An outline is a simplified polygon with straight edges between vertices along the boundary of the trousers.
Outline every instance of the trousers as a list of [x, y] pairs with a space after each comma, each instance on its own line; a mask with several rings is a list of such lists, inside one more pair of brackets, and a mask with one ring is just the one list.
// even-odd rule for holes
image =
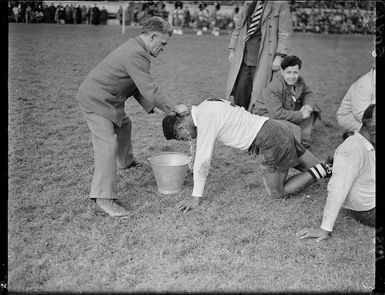
[[244, 63], [243, 62], [239, 71], [237, 79], [235, 84], [234, 95], [234, 104], [238, 106], [243, 107], [247, 110], [248, 110], [249, 105], [251, 97], [253, 81], [254, 79], [254, 75], [256, 68], [256, 66], [249, 66]]
[[376, 222], [376, 211], [374, 207], [373, 209], [366, 211], [357, 211], [346, 209], [346, 212], [356, 220], [361, 223], [369, 226], [374, 227]]
[[118, 126], [111, 121], [97, 114], [81, 109], [86, 120], [91, 133], [92, 142], [94, 154], [94, 171], [90, 193], [90, 198], [94, 199], [98, 198], [117, 199], [117, 167], [122, 168], [128, 167], [133, 161], [133, 150], [131, 138], [132, 124], [130, 118], [126, 115], [123, 119], [121, 127]]

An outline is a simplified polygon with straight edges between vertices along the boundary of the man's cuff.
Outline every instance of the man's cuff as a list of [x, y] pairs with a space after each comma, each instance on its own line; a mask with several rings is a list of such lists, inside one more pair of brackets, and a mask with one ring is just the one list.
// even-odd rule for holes
[[331, 233], [333, 229], [333, 224], [331, 224], [327, 222], [323, 221], [320, 228]]
[[205, 180], [195, 180], [194, 183], [192, 195], [194, 197], [202, 197], [205, 184]]

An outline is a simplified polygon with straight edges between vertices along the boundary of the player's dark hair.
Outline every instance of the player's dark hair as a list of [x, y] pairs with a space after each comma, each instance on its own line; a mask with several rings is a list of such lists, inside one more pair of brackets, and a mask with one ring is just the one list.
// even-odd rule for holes
[[362, 117], [362, 121], [363, 125], [365, 125], [369, 122], [370, 122], [373, 116], [374, 110], [376, 105], [374, 104], [372, 104], [368, 106], [364, 112]]
[[181, 122], [183, 118], [184, 117], [179, 114], [174, 113], [176, 112], [171, 112], [170, 114], [166, 115], [162, 122], [163, 131], [164, 135], [167, 140], [173, 139], [177, 139], [176, 126]]

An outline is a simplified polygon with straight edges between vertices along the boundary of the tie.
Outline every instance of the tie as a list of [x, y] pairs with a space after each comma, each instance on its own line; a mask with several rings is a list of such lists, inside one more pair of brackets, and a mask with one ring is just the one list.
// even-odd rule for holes
[[245, 39], [245, 42], [256, 32], [258, 25], [259, 24], [263, 8], [263, 1], [260, 1], [256, 10], [252, 17]]

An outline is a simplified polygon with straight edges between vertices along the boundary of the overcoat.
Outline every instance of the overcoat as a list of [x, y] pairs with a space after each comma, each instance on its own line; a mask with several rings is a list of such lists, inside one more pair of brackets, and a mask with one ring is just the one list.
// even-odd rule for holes
[[[278, 53], [286, 55], [288, 51], [289, 41], [292, 31], [292, 20], [289, 6], [286, 1], [267, 1], [263, 13], [261, 20], [261, 44], [259, 50], [259, 58], [253, 81], [252, 93], [249, 108], [250, 112], [257, 97], [261, 95], [263, 89], [267, 87], [272, 77], [272, 64], [277, 52]], [[245, 46], [245, 39], [247, 28], [247, 19], [250, 12], [252, 1], [245, 1], [239, 23], [235, 27], [232, 33], [231, 39], [228, 48], [235, 50], [234, 54], [234, 58], [230, 66], [226, 87], [225, 99], [229, 99], [232, 94], [237, 77], [242, 63]]]

